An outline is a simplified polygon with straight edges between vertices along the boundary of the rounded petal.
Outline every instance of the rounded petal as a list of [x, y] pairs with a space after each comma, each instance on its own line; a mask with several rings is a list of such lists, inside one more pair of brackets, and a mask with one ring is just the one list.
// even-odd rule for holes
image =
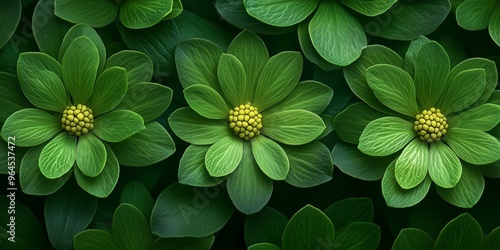
[[40, 169], [42, 173], [46, 178], [51, 179], [55, 179], [60, 177], [67, 173], [72, 167], [76, 158], [77, 136], [72, 136], [65, 132], [61, 132], [47, 144], [46, 144], [42, 150], [38, 161]]
[[429, 165], [429, 154], [428, 143], [420, 140], [419, 138], [414, 138], [405, 148], [402, 152], [400, 156], [396, 161], [395, 168], [395, 175], [396, 179], [400, 186], [404, 189], [410, 189], [415, 187], [418, 185], [426, 178]]
[[453, 150], [443, 143], [438, 141], [430, 144], [430, 148], [429, 161], [429, 174], [434, 183], [439, 186], [445, 188], [451, 188], [455, 186], [459, 181], [462, 175], [462, 165], [458, 157]]
[[363, 131], [359, 139], [359, 143], [358, 148], [364, 153], [373, 156], [386, 156], [395, 153], [401, 149], [412, 139], [416, 136], [412, 123], [397, 117], [383, 117], [369, 123]]
[[264, 113], [262, 133], [267, 136], [282, 143], [290, 145], [301, 145], [310, 142], [318, 137], [323, 132], [326, 127], [321, 117], [309, 111], [303, 110], [288, 110], [284, 111], [276, 112], [266, 115]]
[[285, 152], [281, 146], [277, 143], [270, 139], [262, 135], [252, 138], [251, 142], [253, 154], [256, 161], [261, 170], [270, 178], [274, 180], [285, 180], [290, 168], [289, 160]]
[[226, 136], [211, 146], [208, 150], [205, 157], [205, 164], [208, 171], [210, 175], [214, 177], [218, 177], [225, 176], [233, 172], [238, 166], [242, 158], [243, 152], [243, 140], [235, 136]]
[[217, 185], [223, 182], [227, 178], [223, 177], [214, 177], [210, 176], [205, 164], [205, 156], [210, 146], [204, 145], [191, 145], [186, 148], [179, 163], [178, 178], [180, 184], [188, 185], [198, 187], [209, 187]]
[[190, 107], [194, 110], [200, 115], [209, 119], [227, 119], [228, 115], [228, 111], [230, 110], [222, 96], [216, 91], [210, 87], [205, 85], [200, 84], [196, 84], [188, 87], [184, 89], [184, 96]]
[[99, 175], [103, 170], [105, 166], [107, 157], [106, 149], [102, 141], [91, 133], [90, 133], [79, 136], [78, 143], [76, 149], [76, 162], [78, 167], [81, 172], [87, 176], [91, 177], [95, 177]]
[[472, 164], [482, 165], [492, 163], [500, 159], [500, 143], [498, 139], [487, 133], [479, 130], [458, 128], [449, 128], [445, 141], [461, 159]]
[[132, 111], [126, 110], [117, 110], [105, 114], [96, 118], [94, 124], [94, 129], [90, 131], [101, 139], [108, 142], [119, 142], [124, 140], [128, 138], [141, 130], [145, 129], [144, 123], [142, 117], [136, 113]]

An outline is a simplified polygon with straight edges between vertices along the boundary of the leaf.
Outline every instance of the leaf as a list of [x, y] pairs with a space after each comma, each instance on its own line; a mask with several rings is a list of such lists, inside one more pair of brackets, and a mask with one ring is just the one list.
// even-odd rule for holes
[[225, 176], [232, 173], [238, 166], [242, 158], [243, 152], [243, 140], [235, 136], [227, 136], [218, 141], [211, 146], [208, 150], [205, 157], [205, 164], [208, 171], [211, 176], [216, 177], [220, 177]]
[[88, 106], [92, 107], [93, 115], [96, 116], [108, 112], [114, 108], [120, 103], [127, 92], [127, 71], [123, 68], [117, 67], [113, 67], [105, 70], [97, 79], [95, 83], [92, 95], [88, 101]]
[[112, 68], [110, 67], [117, 66], [126, 69], [126, 71], [128, 82], [128, 87], [129, 89], [139, 83], [145, 82], [149, 82], [151, 80], [153, 73], [153, 64], [151, 59], [147, 55], [143, 53], [138, 51], [128, 50], [124, 50], [116, 53], [110, 56], [106, 61], [105, 65], [105, 69]]
[[61, 66], [56, 60], [45, 54], [36, 52], [28, 52], [20, 54], [17, 64], [17, 72], [20, 85], [23, 92], [28, 100], [36, 107], [52, 111], [61, 112], [69, 102], [69, 99], [61, 79], [62, 79]]
[[160, 193], [154, 206], [151, 218], [151, 229], [152, 233], [161, 237], [202, 237], [210, 235], [218, 231], [228, 222], [234, 211], [234, 207], [226, 193], [220, 186], [215, 186], [211, 188], [200, 189], [178, 184], [172, 184]]
[[377, 0], [373, 1], [353, 0], [340, 0], [340, 3], [366, 16], [374, 16], [382, 14], [391, 8], [397, 1], [398, 0]]
[[245, 214], [253, 214], [259, 212], [270, 200], [273, 190], [273, 181], [262, 172], [255, 161], [250, 143], [246, 142], [243, 145], [243, 155], [236, 169], [228, 177], [227, 184], [228, 194], [236, 208], [241, 212]]
[[434, 240], [425, 232], [419, 229], [415, 228], [403, 228], [399, 233], [397, 237], [392, 246], [392, 250], [432, 250], [434, 245]]
[[449, 203], [459, 207], [466, 208], [470, 208], [474, 206], [480, 199], [483, 193], [485, 185], [485, 182], [482, 174], [478, 167], [464, 163], [462, 170], [462, 175], [458, 183], [452, 188], [447, 189], [437, 186], [437, 190], [439, 195], [445, 200]]
[[487, 0], [473, 1], [467, 0], [469, 1], [464, 1], [457, 7], [456, 12], [456, 18], [458, 25], [465, 29], [470, 30], [481, 30], [487, 28], [491, 17], [493, 14], [497, 5], [497, 2], [493, 0]]
[[[426, 37], [422, 35], [417, 38], [411, 41], [410, 40], [409, 46], [405, 54], [404, 59], [405, 60], [404, 64], [404, 68], [412, 77], [412, 79], [415, 75], [415, 70], [417, 58], [419, 55], [421, 48], [425, 45], [432, 42], [431, 40]], [[436, 49], [436, 46], [429, 46], [427, 50]]]
[[209, 145], [214, 143], [227, 136], [233, 136], [227, 122], [223, 120], [212, 120], [202, 117], [190, 108], [180, 108], [173, 112], [168, 119], [169, 124], [174, 133], [183, 140], [189, 143], [199, 145]]
[[247, 0], [243, 0], [247, 13], [251, 16], [269, 25], [281, 27], [292, 26], [302, 21], [314, 11], [318, 5], [320, 1], [316, 0], [305, 1], [297, 0], [288, 1], [274, 0], [267, 2], [262, 2]]
[[98, 199], [87, 194], [72, 184], [67, 185], [54, 194], [47, 197], [44, 208], [44, 214], [47, 233], [52, 246], [58, 249], [70, 249], [73, 245], [73, 237], [78, 233], [85, 229], [91, 222], [97, 210], [98, 204]]
[[119, 205], [114, 214], [112, 223], [113, 233], [115, 240], [120, 249], [132, 250], [139, 249], [150, 249], [152, 242], [152, 238], [147, 221], [146, 220], [140, 210], [130, 204], [124, 203]]
[[302, 73], [303, 60], [299, 52], [284, 51], [270, 58], [262, 70], [261, 74], [256, 87], [254, 99], [252, 103], [255, 107], [258, 107], [260, 111], [263, 111], [274, 104], [284, 99], [294, 88], [298, 82]]
[[301, 49], [303, 53], [307, 59], [315, 64], [319, 67], [324, 71], [329, 71], [339, 69], [339, 66], [332, 64], [323, 58], [318, 52], [314, 46], [311, 40], [308, 26], [309, 28], [310, 19], [308, 22], [307, 20], [302, 22], [298, 25], [298, 34], [299, 42]]
[[115, 2], [111, 1], [91, 0], [82, 2], [77, 0], [55, 0], [54, 6], [55, 10], [55, 15], [67, 21], [74, 23], [85, 23], [93, 27], [97, 27], [97, 28], [105, 26], [113, 22], [117, 18], [118, 14], [119, 6]]
[[259, 212], [255, 214], [249, 215], [245, 218], [244, 232], [245, 242], [247, 246], [250, 246], [260, 242], [268, 242], [273, 244], [277, 246], [281, 246], [282, 242], [282, 236], [288, 220], [284, 215], [277, 211], [272, 208], [266, 206]]
[[333, 123], [334, 128], [337, 134], [340, 138], [346, 142], [355, 144], [359, 144], [359, 138], [366, 127], [370, 122], [385, 116], [384, 114], [373, 109], [369, 106], [363, 102], [359, 102], [353, 104], [349, 106], [341, 112], [334, 118]]
[[188, 185], [198, 187], [208, 187], [217, 185], [222, 183], [226, 178], [224, 177], [214, 177], [210, 176], [205, 164], [205, 156], [210, 146], [189, 145], [184, 152], [179, 164], [178, 179], [180, 184]]
[[483, 250], [492, 249], [496, 248], [500, 246], [500, 227], [498, 227], [496, 228], [488, 234], [488, 235], [484, 240], [481, 249]]
[[15, 112], [24, 108], [32, 107], [32, 104], [27, 100], [22, 91], [18, 80], [16, 76], [5, 72], [0, 72], [0, 82], [2, 82], [2, 85], [0, 85], [0, 105], [2, 108], [0, 111], [0, 122], [4, 122], [9, 116]]
[[172, 19], [176, 17], [181, 14], [183, 10], [183, 6], [181, 0], [173, 0], [172, 9], [172, 11], [161, 20], [167, 20]]
[[457, 128], [451, 127], [446, 135], [446, 142], [461, 159], [472, 164], [482, 165], [492, 163], [500, 159], [500, 143], [497, 138], [480, 130]]
[[317, 115], [309, 111], [298, 109], [294, 110], [289, 110], [267, 114], [266, 113], [263, 119], [265, 124], [262, 129], [262, 133], [267, 136], [282, 143], [290, 145], [301, 145], [312, 141], [320, 135], [326, 127], [324, 124], [322, 119]]
[[73, 103], [86, 103], [87, 101], [92, 95], [97, 72], [99, 65], [99, 53], [93, 42], [88, 37], [79, 37], [72, 41], [64, 54], [62, 61], [62, 71], [63, 81], [67, 91], [69, 92], [73, 99]]
[[2, 2], [1, 6], [0, 19], [0, 23], [2, 23], [2, 27], [0, 27], [0, 35], [1, 33], [0, 42], [0, 48], [2, 48], [11, 38], [16, 30], [21, 18], [22, 6], [22, 2], [19, 0], [10, 0]]
[[126, 27], [132, 29], [141, 29], [151, 27], [159, 22], [167, 15], [172, 11], [173, 0], [162, 1], [156, 0], [129, 0], [121, 3], [120, 8], [119, 14], [121, 23]]
[[210, 87], [202, 84], [194, 84], [184, 89], [183, 93], [186, 100], [190, 107], [200, 115], [209, 119], [227, 119], [228, 115], [228, 110], [230, 109], [221, 95], [217, 91]]
[[455, 186], [459, 181], [462, 175], [462, 165], [457, 155], [447, 145], [443, 143], [438, 141], [430, 144], [429, 153], [429, 164], [428, 169], [429, 171], [429, 175], [433, 181], [437, 185], [444, 188], [451, 188]]
[[114, 143], [122, 141], [139, 132], [145, 128], [143, 120], [141, 116], [136, 113], [132, 111], [126, 110], [117, 110], [105, 114], [96, 118], [94, 124], [94, 128], [92, 131], [96, 136], [105, 141]]
[[482, 243], [483, 237], [483, 233], [481, 227], [477, 221], [471, 216], [467, 213], [465, 213], [452, 220], [443, 228], [436, 241], [434, 248], [437, 249], [479, 249]]
[[260, 169], [270, 178], [274, 180], [285, 180], [290, 168], [290, 164], [286, 154], [282, 147], [278, 144], [272, 140], [264, 136], [258, 136], [254, 138], [253, 137], [251, 142], [253, 155]]
[[[131, 181], [124, 187], [121, 193], [120, 198], [120, 203], [127, 203], [132, 205], [138, 209], [146, 219], [150, 218], [152, 210], [154, 205], [154, 201], [149, 192], [142, 182], [138, 181]], [[148, 230], [149, 232], [149, 227]]]
[[67, 173], [72, 168], [75, 161], [76, 155], [76, 151], [77, 143], [76, 136], [72, 136], [65, 132], [62, 132], [46, 144], [41, 152], [38, 162], [41, 171], [44, 176], [49, 179], [55, 179], [60, 177]]
[[490, 35], [493, 40], [497, 45], [498, 46], [500, 46], [500, 8], [496, 7], [496, 8], [491, 17], [489, 21], [488, 30]]
[[462, 112], [450, 119], [449, 119], [448, 123], [453, 127], [469, 129], [475, 129], [483, 131], [488, 131], [493, 129], [500, 121], [500, 105], [489, 103], [485, 103], [485, 104], [469, 110]]
[[43, 110], [35, 108], [26, 108], [18, 111], [9, 116], [3, 125], [1, 132], [2, 132], [2, 138], [6, 141], [8, 141], [8, 137], [16, 137], [15, 145], [23, 147], [29, 147], [39, 145], [47, 141], [63, 129], [61, 129], [60, 117], [57, 117]]
[[278, 250], [282, 249], [273, 244], [269, 243], [259, 243], [252, 245], [248, 247], [248, 250]]
[[75, 235], [74, 238], [73, 245], [76, 250], [99, 249], [119, 250], [120, 249], [117, 245], [117, 243], [111, 233], [102, 230], [92, 229], [87, 229]]
[[153, 243], [152, 249], [160, 250], [163, 249], [172, 249], [193, 250], [206, 249], [210, 249], [214, 242], [215, 237], [212, 235], [201, 238], [193, 238], [189, 237], [177, 238], [157, 238]]
[[410, 189], [415, 187], [419, 184], [425, 179], [427, 175], [427, 171], [430, 166], [429, 153], [428, 143], [421, 140], [415, 137], [403, 150], [400, 156], [396, 161], [395, 168], [395, 176], [397, 181], [401, 188], [406, 189]]
[[355, 222], [372, 222], [373, 220], [374, 210], [372, 200], [369, 198], [348, 198], [336, 202], [325, 209], [324, 212], [332, 222], [336, 228], [340, 230], [345, 227]]
[[485, 69], [471, 69], [469, 70], [465, 70], [460, 73], [453, 78], [448, 84], [445, 88], [438, 104], [441, 109], [448, 114], [465, 109], [471, 105], [476, 102], [483, 92], [486, 80]]
[[90, 133], [85, 135], [80, 136], [78, 142], [76, 149], [76, 163], [78, 167], [82, 172], [84, 174], [90, 177], [95, 177], [100, 174], [103, 170], [106, 162], [107, 156], [105, 147], [102, 141], [97, 138], [97, 137]]
[[60, 47], [66, 33], [71, 28], [70, 24], [59, 18], [54, 14], [54, 1], [50, 0], [43, 0], [38, 2], [33, 12], [33, 18], [32, 23], [33, 35], [40, 51], [44, 53], [49, 55], [57, 60]]
[[[283, 243], [282, 250], [292, 249], [313, 249], [317, 246], [319, 241], [324, 242], [331, 243], [335, 235], [335, 227], [325, 214], [318, 209], [310, 205], [307, 205], [294, 214], [286, 226], [285, 230], [284, 230], [282, 239]], [[307, 231], [307, 235], [303, 233]]]
[[380, 64], [369, 67], [366, 71], [366, 76], [368, 84], [373, 91], [378, 100], [379, 100], [386, 106], [397, 112], [413, 118], [420, 111], [417, 105], [415, 85], [410, 75], [400, 68], [392, 65], [384, 64]]
[[306, 188], [316, 186], [327, 182], [332, 179], [333, 165], [331, 158], [329, 149], [323, 144], [321, 142], [313, 141], [313, 142], [300, 146], [283, 146], [290, 163], [290, 169], [286, 178], [285, 181], [290, 184], [297, 187]]
[[176, 148], [174, 143], [171, 137], [165, 128], [157, 122], [150, 122], [145, 125], [145, 129], [138, 132], [124, 140], [117, 143], [110, 143], [108, 144], [113, 150], [120, 164], [128, 166], [140, 167], [154, 164], [167, 158], [175, 152]]
[[369, 123], [363, 131], [360, 137], [358, 147], [361, 152], [373, 156], [386, 156], [395, 153], [404, 147], [411, 139], [415, 138], [416, 135], [411, 123], [400, 118], [387, 116], [380, 118]]
[[333, 245], [338, 246], [337, 249], [356, 249], [360, 250], [369, 249], [378, 249], [379, 244], [381, 237], [381, 230], [379, 226], [375, 224], [366, 222], [354, 222], [338, 230]]
[[346, 66], [350, 64], [360, 57], [362, 49], [367, 45], [367, 41], [365, 33], [360, 23], [343, 8], [341, 4], [336, 1], [322, 1], [318, 7], [316, 12], [311, 20], [309, 24], [309, 32], [312, 43], [320, 55], [327, 61], [333, 64], [341, 66]]
[[244, 103], [248, 100], [244, 98], [247, 96], [246, 89], [246, 81], [247, 77], [242, 63], [234, 56], [230, 54], [223, 53], [219, 59], [219, 63], [217, 69], [217, 75], [223, 92], [225, 96], [229, 103], [233, 106], [238, 106], [243, 103]]

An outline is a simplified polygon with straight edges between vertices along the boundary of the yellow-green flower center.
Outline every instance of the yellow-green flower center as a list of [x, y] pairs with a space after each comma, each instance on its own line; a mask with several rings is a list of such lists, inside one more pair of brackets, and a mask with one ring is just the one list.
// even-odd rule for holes
[[447, 119], [441, 112], [440, 110], [433, 107], [428, 110], [423, 110], [422, 113], [415, 116], [414, 129], [418, 134], [420, 139], [429, 143], [441, 140], [441, 137], [446, 134], [448, 128]]
[[262, 129], [262, 114], [259, 113], [257, 108], [253, 106], [248, 101], [248, 103], [240, 105], [229, 111], [229, 118], [228, 116], [229, 123], [229, 127], [233, 130], [234, 134], [238, 136], [243, 139], [248, 140], [260, 134], [260, 130]]
[[82, 104], [78, 104], [77, 106], [67, 106], [63, 112], [61, 120], [61, 124], [62, 128], [69, 132], [69, 134], [79, 136], [83, 134], [87, 133], [94, 128], [94, 123], [93, 125], [94, 120], [93, 113], [92, 109]]

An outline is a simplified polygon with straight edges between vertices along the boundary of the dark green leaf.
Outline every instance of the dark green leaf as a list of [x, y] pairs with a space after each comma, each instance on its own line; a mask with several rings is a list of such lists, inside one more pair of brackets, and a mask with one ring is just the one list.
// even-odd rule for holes
[[381, 180], [387, 167], [393, 160], [395, 156], [376, 157], [370, 156], [363, 153], [357, 148], [357, 146], [340, 142], [336, 144], [331, 154], [334, 165], [338, 167], [343, 172], [353, 177], [368, 181]]
[[464, 163], [462, 167], [462, 174], [460, 179], [456, 185], [452, 188], [444, 188], [437, 186], [437, 190], [439, 195], [445, 200], [451, 204], [460, 207], [467, 208], [471, 208], [478, 202], [482, 195], [485, 187], [485, 182], [481, 172], [478, 167], [470, 164]]
[[457, 7], [456, 12], [456, 19], [458, 24], [463, 28], [469, 30], [481, 30], [487, 28], [491, 17], [493, 14], [498, 3], [494, 0], [479, 0], [481, 1], [466, 0]]
[[320, 1], [318, 0], [308, 0], [310, 1], [295, 0], [283, 1], [275, 0], [264, 2], [248, 0], [243, 0], [247, 13], [251, 16], [265, 23], [273, 26], [284, 27], [296, 24], [302, 21], [315, 10]]
[[385, 116], [384, 114], [373, 109], [369, 106], [363, 102], [359, 102], [349, 106], [341, 112], [334, 118], [333, 123], [334, 129], [339, 137], [346, 142], [355, 144], [359, 143], [359, 138], [367, 125], [372, 121]]
[[478, 223], [472, 216], [467, 213], [464, 213], [451, 221], [445, 226], [439, 235], [436, 241], [434, 249], [455, 249], [457, 250], [462, 249], [479, 249], [482, 243], [483, 239], [483, 233], [481, 227]]
[[112, 223], [113, 233], [116, 242], [120, 249], [128, 250], [145, 249], [150, 249], [152, 244], [152, 238], [148, 224], [141, 211], [132, 205], [123, 202], [116, 210], [114, 214]]
[[445, 114], [450, 114], [464, 109], [475, 103], [484, 91], [486, 82], [486, 75], [484, 69], [472, 69], [468, 70], [465, 70], [461, 72], [448, 82], [437, 105], [442, 109]]
[[500, 246], [500, 227], [498, 227], [488, 234], [488, 235], [484, 240], [482, 245], [481, 250], [485, 250], [499, 248]]
[[247, 246], [250, 246], [257, 243], [262, 242], [268, 242], [273, 244], [277, 246], [281, 246], [282, 242], [282, 236], [288, 220], [284, 215], [277, 211], [269, 207], [264, 207], [260, 212], [246, 217], [244, 229], [245, 242]]
[[120, 103], [127, 92], [127, 73], [125, 69], [120, 67], [112, 67], [105, 70], [97, 79], [95, 83], [92, 95], [86, 104], [91, 107], [92, 107], [93, 115], [96, 116], [107, 112], [113, 109]]
[[129, 88], [126, 95], [124, 96], [122, 102], [114, 109], [124, 109], [133, 111], [142, 116], [145, 123], [147, 123], [157, 118], [166, 111], [172, 99], [173, 91], [168, 87], [155, 83], [141, 82]]
[[140, 0], [128, 0], [121, 3], [120, 8], [119, 14], [121, 23], [126, 27], [132, 29], [141, 29], [151, 27], [159, 22], [172, 11], [173, 0], [146, 0], [148, 1]]
[[163, 250], [167, 249], [188, 250], [209, 250], [214, 242], [215, 238], [212, 234], [210, 236], [199, 238], [184, 237], [182, 238], [160, 238], [156, 239], [153, 243], [152, 250]]
[[211, 177], [206, 168], [205, 161], [205, 156], [210, 146], [190, 145], [184, 152], [179, 164], [178, 177], [180, 184], [189, 185], [197, 187], [208, 187], [217, 185], [223, 182], [227, 177]]
[[392, 250], [432, 250], [434, 245], [434, 240], [425, 232], [419, 229], [413, 228], [406, 228], [401, 230], [397, 237], [392, 246]]
[[356, 0], [340, 0], [341, 3], [358, 12], [367, 16], [374, 16], [379, 15], [385, 12], [398, 1], [396, 0], [376, 0], [372, 1]]
[[0, 7], [0, 23], [2, 24], [0, 28], [0, 48], [2, 48], [10, 39], [16, 30], [16, 29], [21, 18], [22, 4], [20, 0], [9, 0], [5, 1], [2, 1]]
[[340, 230], [346, 226], [354, 222], [372, 222], [373, 218], [374, 210], [372, 200], [369, 198], [350, 198], [348, 199], [341, 200], [327, 207], [324, 212], [329, 218], [332, 222], [336, 228]]
[[102, 27], [107, 25], [113, 22], [117, 17], [119, 8], [118, 4], [113, 1], [91, 0], [86, 1], [70, 0], [55, 0], [55, 15], [67, 21], [74, 23], [85, 23], [91, 26], [96, 27]]
[[138, 181], [132, 181], [127, 184], [123, 189], [121, 193], [120, 199], [120, 203], [126, 203], [130, 204], [134, 206], [141, 211], [145, 218], [150, 218], [151, 213], [154, 205], [154, 201], [149, 192], [142, 182]]
[[153, 73], [153, 64], [150, 58], [145, 54], [141, 52], [137, 51], [128, 50], [124, 50], [116, 53], [110, 56], [107, 60], [105, 66], [106, 69], [115, 66], [121, 67], [126, 69], [128, 84], [129, 89], [135, 85], [142, 82], [148, 82], [151, 80]]
[[0, 111], [0, 122], [4, 122], [11, 114], [21, 109], [31, 107], [32, 105], [26, 98], [21, 90], [20, 85], [16, 76], [5, 72], [0, 72], [0, 82], [3, 82], [0, 86], [0, 105], [2, 108]]
[[285, 180], [288, 183], [294, 186], [304, 188], [311, 187], [325, 183], [332, 179], [333, 165], [329, 149], [323, 144], [317, 141], [312, 142], [301, 146], [283, 146], [283, 148], [288, 157], [290, 164], [290, 169]]
[[74, 236], [74, 240], [73, 245], [76, 250], [120, 250], [112, 234], [102, 230], [92, 229], [88, 229], [81, 232]]
[[380, 227], [375, 224], [366, 222], [353, 222], [338, 230], [334, 241], [332, 246], [335, 246], [335, 249], [350, 250], [377, 250], [381, 237], [381, 231]]

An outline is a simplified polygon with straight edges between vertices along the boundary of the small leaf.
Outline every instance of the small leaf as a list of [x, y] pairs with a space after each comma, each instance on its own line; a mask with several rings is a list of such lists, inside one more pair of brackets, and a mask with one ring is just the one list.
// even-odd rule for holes
[[104, 168], [106, 161], [107, 156], [105, 147], [102, 141], [90, 133], [85, 135], [80, 136], [78, 142], [76, 149], [76, 163], [81, 171], [86, 175], [90, 177], [95, 177], [101, 173]]
[[73, 247], [74, 245], [75, 250], [82, 250], [99, 249], [120, 250], [112, 234], [108, 232], [102, 230], [92, 229], [88, 229], [79, 233], [74, 236]]
[[396, 161], [395, 168], [395, 176], [397, 181], [401, 188], [406, 189], [410, 189], [415, 187], [419, 184], [425, 179], [427, 175], [427, 171], [430, 166], [429, 157], [429, 152], [428, 143], [421, 140], [417, 138], [415, 138], [405, 147], [400, 156]]
[[159, 22], [167, 15], [172, 11], [173, 0], [160, 1], [158, 0], [129, 0], [121, 3], [119, 17], [120, 15], [120, 20], [125, 27], [132, 29], [141, 29], [151, 27]]
[[259, 213], [253, 214], [246, 217], [244, 228], [244, 232], [245, 242], [247, 246], [250, 246], [257, 243], [262, 242], [268, 242], [273, 244], [277, 246], [281, 246], [282, 242], [282, 236], [288, 220], [284, 215], [277, 211], [269, 207], [264, 207]]
[[126, 110], [117, 110], [105, 114], [95, 119], [94, 125], [94, 129], [92, 131], [96, 136], [105, 141], [110, 142], [119, 142], [124, 140], [128, 138], [141, 130], [145, 129], [144, 123], [142, 117], [136, 113], [132, 111]]
[[334, 242], [331, 246], [338, 246], [338, 249], [357, 249], [361, 250], [370, 249], [376, 250], [378, 248], [381, 237], [381, 230], [379, 226], [375, 224], [366, 222], [354, 222], [337, 231], [336, 236]]
[[228, 113], [229, 108], [220, 94], [212, 88], [208, 86], [200, 84], [196, 84], [188, 87], [184, 89], [184, 96], [190, 107], [199, 114], [209, 119], [227, 119]]
[[153, 64], [151, 59], [147, 55], [143, 53], [138, 51], [128, 50], [124, 50], [116, 53], [110, 56], [107, 60], [105, 65], [105, 69], [112, 68], [110, 67], [117, 66], [126, 69], [128, 84], [129, 89], [135, 85], [142, 82], [148, 82], [151, 80], [153, 73]]
[[355, 144], [359, 144], [359, 138], [366, 127], [370, 122], [385, 116], [384, 114], [373, 109], [369, 106], [363, 102], [359, 102], [351, 105], [335, 116], [333, 123], [334, 129], [339, 137], [346, 142]]
[[262, 171], [270, 178], [274, 180], [285, 180], [288, 174], [290, 166], [289, 160], [285, 152], [281, 146], [277, 143], [270, 139], [262, 135], [252, 138], [251, 144], [253, 153], [255, 160]]
[[111, 1], [91, 0], [87, 1], [69, 0], [55, 0], [54, 7], [55, 5], [55, 15], [67, 21], [74, 23], [85, 23], [90, 25], [93, 27], [102, 27], [107, 25], [113, 22], [117, 18], [118, 14], [119, 7], [115, 2]]
[[95, 83], [92, 95], [88, 101], [88, 106], [92, 107], [93, 115], [96, 116], [107, 112], [113, 109], [120, 103], [127, 92], [127, 71], [123, 68], [117, 67], [113, 67], [107, 69], [100, 75]]
[[317, 141], [312, 142], [301, 146], [283, 146], [290, 163], [290, 169], [285, 180], [288, 183], [294, 186], [304, 188], [316, 186], [327, 182], [332, 179], [333, 165], [331, 158], [329, 149], [323, 144]]
[[119, 205], [114, 214], [112, 223], [113, 233], [116, 242], [120, 249], [132, 250], [139, 249], [150, 249], [152, 242], [152, 238], [147, 221], [146, 220], [140, 210], [132, 205], [125, 203]]
[[215, 177], [219, 177], [228, 175], [232, 173], [238, 166], [242, 158], [243, 152], [243, 140], [235, 136], [228, 136], [223, 138], [211, 146], [208, 150], [205, 157], [205, 164], [208, 171], [211, 176]]
[[471, 69], [469, 70], [465, 70], [458, 74], [447, 84], [437, 105], [442, 109], [445, 114], [450, 114], [464, 109], [476, 102], [483, 92], [485, 88], [486, 78], [485, 69]]
[[72, 168], [76, 158], [76, 154], [77, 140], [76, 136], [72, 136], [65, 132], [60, 133], [47, 144], [46, 144], [41, 152], [38, 162], [39, 162], [39, 166], [42, 173], [46, 178], [53, 179], [59, 178], [68, 172]]
[[346, 6], [366, 16], [374, 16], [379, 15], [385, 12], [394, 5], [397, 1], [398, 0], [377, 0], [373, 1], [353, 0], [340, 0], [341, 3]]
[[263, 120], [265, 124], [262, 129], [262, 133], [267, 136], [282, 143], [290, 145], [301, 145], [312, 141], [320, 135], [326, 127], [324, 124], [322, 119], [317, 115], [309, 111], [298, 109], [294, 110], [287, 110], [263, 115]]
[[485, 182], [482, 174], [478, 167], [464, 163], [462, 169], [462, 174], [460, 179], [458, 183], [452, 188], [444, 188], [437, 186], [437, 190], [439, 195], [445, 200], [449, 203], [459, 207], [466, 208], [470, 208], [474, 206], [480, 199], [483, 193], [485, 185]]
[[247, 77], [243, 66], [241, 62], [233, 55], [225, 53], [221, 55], [217, 69], [217, 76], [224, 94], [226, 98], [232, 106], [237, 106], [248, 101], [244, 98], [247, 96], [246, 89], [247, 89], [246, 84]]
[[214, 177], [210, 176], [205, 164], [205, 156], [210, 146], [190, 145], [184, 152], [179, 164], [178, 179], [180, 184], [188, 185], [198, 187], [208, 187], [217, 185], [223, 182], [227, 178], [221, 177]]
[[472, 164], [482, 165], [492, 163], [500, 159], [500, 143], [497, 138], [480, 130], [457, 128], [451, 127], [446, 135], [446, 142], [461, 159]]
[[397, 117], [388, 116], [380, 118], [369, 123], [363, 131], [360, 137], [358, 148], [364, 153], [373, 156], [386, 156], [395, 153], [401, 149], [416, 136], [415, 132], [412, 127], [412, 123]]
[[436, 241], [434, 248], [437, 249], [479, 249], [482, 243], [483, 237], [483, 233], [481, 227], [477, 221], [471, 216], [467, 213], [464, 213], [451, 221], [445, 226], [439, 235]]
[[434, 240], [425, 232], [419, 229], [415, 228], [406, 228], [401, 230], [393, 244], [392, 247], [393, 250], [432, 250], [434, 245]]
[[451, 188], [455, 186], [459, 181], [462, 175], [462, 165], [458, 157], [453, 150], [443, 143], [438, 141], [430, 144], [429, 153], [429, 164], [428, 168], [429, 172], [429, 175], [433, 181], [437, 185], [444, 188]]
[[340, 200], [329, 206], [323, 211], [329, 218], [337, 229], [341, 230], [343, 228], [354, 222], [372, 222], [373, 220], [374, 209], [372, 200], [369, 198], [350, 198], [348, 199]]
[[491, 17], [496, 9], [497, 2], [493, 0], [489, 0], [475, 1], [468, 0], [463, 2], [456, 8], [456, 19], [458, 24], [463, 28], [469, 30], [481, 30], [487, 28]]

